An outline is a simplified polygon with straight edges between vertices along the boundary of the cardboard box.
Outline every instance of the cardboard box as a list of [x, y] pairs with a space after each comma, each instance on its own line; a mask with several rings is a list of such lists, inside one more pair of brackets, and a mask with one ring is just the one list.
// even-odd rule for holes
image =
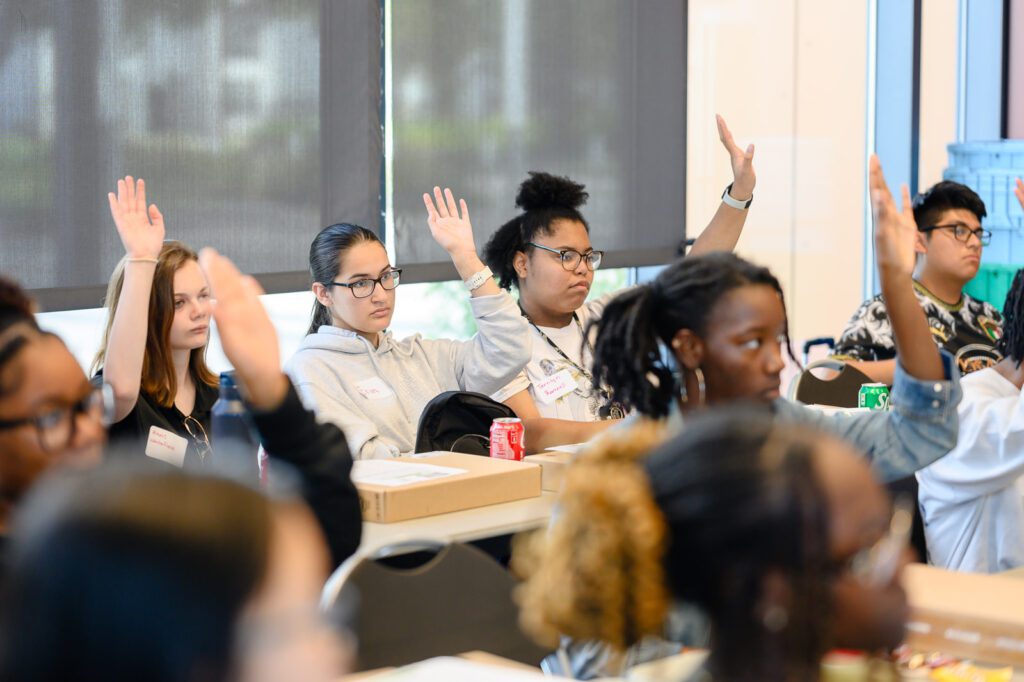
[[[388, 523], [479, 507], [539, 496], [541, 492], [541, 468], [535, 464], [457, 453], [440, 452], [383, 460], [358, 461], [353, 470], [353, 480], [359, 492], [364, 521]], [[463, 470], [459, 473], [452, 473], [452, 469]]]
[[938, 651], [958, 657], [994, 664], [1024, 666], [1024, 581], [1005, 576], [953, 572], [921, 564], [911, 564], [904, 570], [903, 581], [911, 608], [911, 614], [907, 626], [907, 643], [916, 651]]
[[542, 481], [541, 486], [544, 491], [560, 492], [566, 470], [574, 455], [566, 452], [549, 451], [524, 457], [524, 462], [540, 465], [542, 472]]

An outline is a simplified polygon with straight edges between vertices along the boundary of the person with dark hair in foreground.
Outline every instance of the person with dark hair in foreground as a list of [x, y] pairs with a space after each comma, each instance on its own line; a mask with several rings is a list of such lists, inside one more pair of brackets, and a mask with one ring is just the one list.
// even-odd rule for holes
[[0, 628], [0, 681], [81, 682], [276, 682], [287, 679], [302, 682], [332, 682], [345, 669], [345, 648], [316, 607], [330, 560], [315, 522], [303, 504], [269, 500], [257, 492], [227, 479], [194, 477], [165, 467], [121, 465], [73, 475], [64, 471], [39, 484], [18, 511], [11, 542], [10, 562]]
[[[334, 425], [318, 424], [313, 414], [304, 409], [292, 385], [281, 371], [276, 333], [258, 298], [259, 287], [253, 280], [243, 277], [229, 260], [208, 249], [201, 257], [202, 268], [219, 300], [214, 314], [225, 353], [232, 362], [265, 450], [273, 457], [292, 465], [302, 478], [304, 496], [322, 525], [335, 565], [355, 552], [361, 536], [361, 513], [357, 493], [349, 477], [352, 461], [343, 435]], [[30, 314], [27, 299], [12, 282], [0, 287], [5, 293], [0, 302], [0, 475], [3, 497], [0, 507], [0, 533], [5, 534], [8, 514], [40, 474], [51, 467], [69, 465], [92, 466], [101, 459], [106, 439], [104, 424], [112, 406], [104, 401], [102, 390], [94, 387], [59, 338], [39, 330]]]
[[[914, 291], [926, 315], [934, 342], [955, 357], [961, 373], [965, 374], [994, 365], [1001, 357], [995, 346], [1001, 334], [1002, 318], [995, 306], [971, 297], [962, 290], [978, 273], [983, 249], [989, 242], [992, 234], [980, 226], [987, 210], [980, 197], [966, 185], [943, 180], [913, 200], [913, 215], [918, 229], [915, 250], [919, 257], [914, 273]], [[876, 381], [892, 385], [894, 378], [897, 350], [889, 311], [882, 294], [863, 303], [851, 319], [833, 351], [833, 356], [846, 361]]]
[[520, 593], [523, 626], [545, 644], [555, 645], [560, 634], [604, 642], [621, 652], [649, 635], [660, 635], [672, 602], [697, 606], [710, 620], [710, 653], [702, 669], [690, 678], [693, 682], [789, 682], [818, 679], [820, 662], [827, 649], [839, 646], [874, 651], [899, 645], [908, 609], [898, 576], [909, 557], [905, 533], [906, 509], [894, 520], [888, 498], [861, 457], [846, 443], [817, 429], [778, 423], [767, 410], [726, 408], [696, 417], [685, 432], [650, 452], [649, 443], [660, 441], [665, 426], [644, 421], [620, 432], [611, 432], [582, 454], [568, 471], [560, 497], [560, 511], [549, 533], [517, 548], [513, 565], [528, 578]]

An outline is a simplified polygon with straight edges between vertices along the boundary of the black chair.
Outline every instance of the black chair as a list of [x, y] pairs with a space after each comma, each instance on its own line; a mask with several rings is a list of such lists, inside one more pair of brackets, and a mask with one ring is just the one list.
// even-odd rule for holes
[[[871, 378], [853, 367], [839, 360], [826, 359], [811, 364], [804, 369], [791, 384], [789, 390], [789, 398], [808, 404], [816, 404], [847, 408], [858, 407], [858, 395], [861, 385], [872, 382]], [[837, 373], [834, 377], [827, 379], [820, 379], [811, 372], [816, 369], [827, 369]]]
[[[322, 606], [329, 609], [336, 604], [354, 604], [353, 631], [357, 641], [359, 671], [407, 664], [436, 656], [453, 655], [479, 650], [538, 667], [549, 650], [535, 644], [522, 633], [518, 625], [519, 609], [512, 599], [516, 582], [511, 574], [483, 552], [471, 546], [460, 544], [446, 545], [428, 541], [408, 543], [385, 548], [368, 558], [353, 557], [338, 568], [325, 587]], [[406, 556], [411, 551], [427, 559], [415, 566], [397, 567], [391, 559], [397, 555]]]
[[415, 452], [449, 451], [488, 456], [490, 427], [494, 419], [517, 417], [512, 409], [482, 394], [463, 391], [448, 391], [438, 395], [425, 406], [418, 425]]

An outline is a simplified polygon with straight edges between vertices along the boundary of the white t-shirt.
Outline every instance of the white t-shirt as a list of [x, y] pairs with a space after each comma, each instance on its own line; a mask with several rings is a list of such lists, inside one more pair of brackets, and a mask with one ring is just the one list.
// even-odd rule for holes
[[992, 367], [962, 377], [963, 399], [958, 408], [959, 432], [957, 445], [950, 453], [916, 474], [919, 484], [919, 501], [924, 521], [930, 563], [952, 570], [992, 573], [1024, 566], [1024, 443], [1024, 394]]
[[[607, 294], [587, 303], [576, 311], [577, 320], [562, 328], [530, 326], [533, 348], [531, 360], [520, 374], [508, 385], [492, 397], [501, 402], [524, 390], [528, 390], [542, 417], [578, 421], [597, 421], [601, 419], [599, 412], [603, 402], [600, 392], [594, 389], [589, 375], [592, 365], [592, 343], [585, 343], [581, 330], [586, 330], [589, 321], [600, 318], [608, 302], [622, 291]], [[561, 350], [572, 362], [567, 360], [545, 340], [545, 336]], [[582, 372], [579, 368], [587, 369], [587, 373]]]

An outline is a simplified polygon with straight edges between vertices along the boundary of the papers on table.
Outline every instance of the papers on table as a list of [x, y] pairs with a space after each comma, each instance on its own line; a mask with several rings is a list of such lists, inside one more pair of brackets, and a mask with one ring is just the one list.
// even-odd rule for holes
[[386, 460], [359, 460], [354, 462], [351, 476], [353, 483], [358, 483], [388, 487], [398, 487], [457, 475], [466, 473], [466, 469], [442, 466]]

